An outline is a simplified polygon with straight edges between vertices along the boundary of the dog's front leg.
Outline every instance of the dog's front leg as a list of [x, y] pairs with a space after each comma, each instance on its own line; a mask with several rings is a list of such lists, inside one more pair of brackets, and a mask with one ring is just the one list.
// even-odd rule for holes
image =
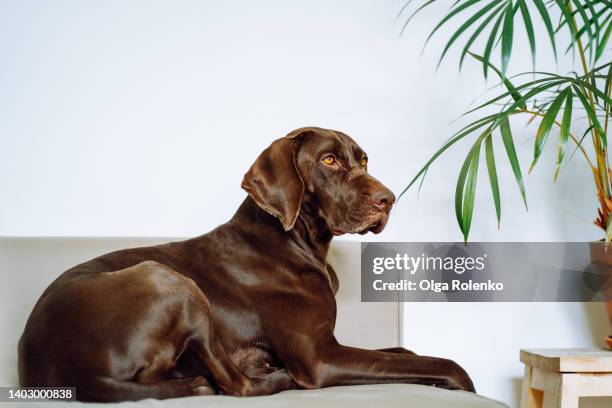
[[474, 386], [469, 376], [457, 363], [446, 359], [422, 356], [406, 353], [396, 353], [373, 350], [367, 350], [334, 344], [326, 347], [313, 354], [307, 353], [305, 358], [294, 356], [294, 362], [288, 368], [290, 373], [298, 385], [304, 388], [319, 388], [331, 386], [387, 383], [410, 383], [436, 386], [449, 389], [475, 392]]
[[274, 297], [275, 302], [258, 302], [264, 324], [268, 329], [272, 350], [300, 388], [318, 388], [332, 386], [389, 383], [410, 383], [432, 385], [450, 389], [458, 389], [474, 392], [474, 386], [467, 373], [456, 363], [450, 360], [439, 358], [420, 356], [396, 349], [386, 351], [368, 350], [340, 345], [333, 335], [335, 325], [336, 311], [333, 295], [328, 283], [317, 275], [306, 275], [299, 281], [299, 290], [293, 289], [290, 296], [283, 292]]

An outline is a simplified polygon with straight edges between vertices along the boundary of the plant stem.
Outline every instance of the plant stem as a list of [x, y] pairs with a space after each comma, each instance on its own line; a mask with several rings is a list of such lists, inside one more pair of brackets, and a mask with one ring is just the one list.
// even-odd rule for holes
[[[604, 131], [607, 136], [608, 132], [609, 114], [611, 109], [609, 108], [611, 108], [609, 104], [604, 104], [604, 107], [608, 107], [605, 109], [604, 130]], [[607, 89], [604, 90], [605, 93], [608, 98], [608, 100], [611, 96], [612, 86], [612, 80], [608, 85]]]
[[[603, 190], [602, 192], [606, 198], [610, 198], [609, 169], [607, 149], [602, 146], [601, 142], [597, 136], [597, 130], [594, 126], [590, 118], [588, 118], [589, 124], [592, 127], [591, 134], [597, 160], [597, 169], [599, 170], [600, 184]], [[575, 38], [578, 48], [582, 66], [585, 77], [585, 82], [589, 82], [590, 71], [589, 71], [583, 44], [580, 35], [576, 35]], [[567, 8], [572, 17], [571, 23], [573, 27], [573, 33], [578, 33], [578, 30], [576, 20], [571, 3], [567, 2]], [[594, 102], [592, 90], [589, 88], [588, 92], [581, 86], [582, 90], [588, 97], [590, 105], [594, 112], [596, 111], [596, 106]]]

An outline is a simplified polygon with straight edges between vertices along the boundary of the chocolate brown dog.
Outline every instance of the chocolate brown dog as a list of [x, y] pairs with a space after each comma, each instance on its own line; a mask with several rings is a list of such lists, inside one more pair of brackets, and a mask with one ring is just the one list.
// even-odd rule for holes
[[338, 280], [326, 257], [333, 235], [383, 231], [395, 198], [392, 192], [367, 173], [367, 158], [363, 150], [345, 133], [313, 127], [299, 129], [274, 142], [258, 158], [245, 175], [242, 186], [249, 194], [232, 219], [206, 235], [185, 241], [156, 246], [122, 250], [98, 257], [65, 272], [47, 288], [33, 309], [19, 344], [19, 370], [21, 386], [76, 386], [78, 400], [115, 401], [221, 393], [242, 396], [269, 394], [292, 388], [310, 389], [330, 386], [383, 383], [414, 383], [474, 391], [470, 378], [460, 366], [450, 360], [420, 356], [403, 349], [364, 350], [338, 344], [334, 336]]

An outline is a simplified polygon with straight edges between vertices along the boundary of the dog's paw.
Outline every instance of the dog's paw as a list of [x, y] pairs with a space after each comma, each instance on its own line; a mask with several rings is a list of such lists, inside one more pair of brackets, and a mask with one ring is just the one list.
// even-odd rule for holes
[[190, 381], [190, 385], [193, 395], [212, 395], [216, 394], [215, 389], [211, 385], [207, 379], [203, 377], [196, 377]]
[[272, 372], [263, 375], [251, 377], [251, 384], [250, 395], [268, 395], [295, 388], [295, 384], [286, 369], [275, 368]]

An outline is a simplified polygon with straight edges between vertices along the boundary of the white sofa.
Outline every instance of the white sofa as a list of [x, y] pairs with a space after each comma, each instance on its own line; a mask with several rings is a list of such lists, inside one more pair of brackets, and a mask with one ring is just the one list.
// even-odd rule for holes
[[[18, 382], [16, 360], [17, 342], [32, 307], [44, 289], [52, 280], [69, 267], [101, 254], [117, 249], [166, 242], [173, 239], [166, 238], [0, 238], [0, 328], [0, 386], [16, 386]], [[299, 407], [316, 406], [320, 408], [347, 405], [354, 407], [393, 406], [426, 408], [430, 407], [467, 408], [498, 408], [506, 405], [469, 393], [452, 391], [417, 385], [389, 384], [339, 387], [308, 391], [296, 390], [265, 397], [241, 398], [218, 396], [194, 397], [163, 401], [145, 400], [134, 403], [122, 403], [117, 405], [144, 407], [235, 407], [286, 406]], [[360, 301], [359, 242], [340, 242], [333, 243], [330, 260], [340, 278], [340, 290], [337, 297], [338, 305], [338, 320], [336, 334], [340, 342], [360, 347], [377, 348], [397, 346], [399, 342], [399, 309], [396, 303], [364, 303]], [[44, 406], [65, 406], [66, 402], [47, 402]], [[31, 406], [32, 403], [14, 403], [9, 406]], [[86, 404], [92, 407], [105, 404]], [[70, 406], [76, 406], [82, 403], [74, 402]]]

